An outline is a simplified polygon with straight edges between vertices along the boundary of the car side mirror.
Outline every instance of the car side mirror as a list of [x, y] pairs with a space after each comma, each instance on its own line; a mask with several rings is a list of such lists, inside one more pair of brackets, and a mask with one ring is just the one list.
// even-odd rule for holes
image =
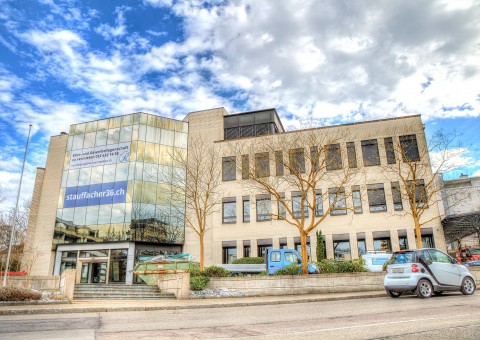
[[302, 264], [302, 260], [299, 258], [297, 258], [297, 262], [298, 264]]
[[452, 260], [452, 264], [458, 264], [458, 260], [453, 258]]

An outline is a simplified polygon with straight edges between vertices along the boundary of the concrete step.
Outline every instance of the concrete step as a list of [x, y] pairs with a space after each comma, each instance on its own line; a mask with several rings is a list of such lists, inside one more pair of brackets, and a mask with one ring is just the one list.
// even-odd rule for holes
[[128, 285], [84, 284], [76, 284], [74, 292], [74, 299], [175, 299], [175, 295], [168, 293], [161, 293], [157, 286], [137, 285]]

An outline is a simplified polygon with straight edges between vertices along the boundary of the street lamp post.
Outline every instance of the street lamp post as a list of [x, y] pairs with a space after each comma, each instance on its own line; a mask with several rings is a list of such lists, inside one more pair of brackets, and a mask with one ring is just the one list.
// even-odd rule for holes
[[22, 168], [19, 186], [17, 194], [16, 202], [16, 206], [14, 211], [13, 222], [11, 231], [8, 251], [3, 280], [3, 287], [5, 287], [7, 282], [7, 278], [10, 260], [11, 252], [12, 247], [14, 240], [15, 229], [17, 221], [17, 214], [19, 202], [21, 188], [22, 184], [24, 169], [26, 161], [26, 156], [27, 154], [30, 135], [32, 124], [30, 124], [29, 127], [28, 135], [25, 150]]

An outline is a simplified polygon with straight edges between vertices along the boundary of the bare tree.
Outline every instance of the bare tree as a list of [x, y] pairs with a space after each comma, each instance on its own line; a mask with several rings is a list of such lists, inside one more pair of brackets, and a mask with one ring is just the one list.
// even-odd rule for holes
[[[266, 212], [272, 218], [282, 220], [298, 230], [300, 236], [302, 259], [302, 270], [304, 274], [308, 274], [307, 238], [310, 232], [321, 225], [329, 215], [336, 215], [347, 214], [347, 210], [352, 209], [346, 205], [346, 199], [352, 195], [352, 190], [347, 190], [346, 186], [353, 177], [357, 174], [356, 165], [348, 164], [342, 158], [342, 154], [347, 156], [347, 151], [341, 149], [342, 141], [346, 139], [339, 134], [333, 136], [323, 130], [317, 129], [310, 129], [294, 133], [282, 134], [281, 139], [274, 135], [252, 139], [251, 143], [244, 141], [230, 143], [234, 153], [238, 157], [237, 168], [242, 174], [242, 185], [255, 193], [265, 193], [273, 197], [277, 204], [277, 210]], [[272, 209], [256, 205], [258, 209]], [[290, 197], [284, 194], [291, 191]], [[322, 193], [321, 188], [327, 189]], [[270, 173], [273, 168], [275, 173]]]
[[209, 231], [211, 227], [208, 223], [208, 217], [218, 209], [219, 196], [218, 191], [221, 182], [220, 159], [218, 151], [214, 149], [213, 144], [197, 134], [189, 138], [188, 151], [188, 158], [186, 151], [181, 149], [175, 149], [172, 155], [174, 167], [171, 176], [173, 190], [172, 197], [173, 207], [176, 207], [178, 215], [184, 218], [186, 226], [192, 230], [199, 237], [200, 253], [200, 270], [204, 269], [205, 246], [204, 243], [205, 234]]
[[[413, 134], [390, 139], [386, 138], [385, 143], [388, 164], [384, 167], [386, 175], [390, 181], [399, 181], [392, 185], [394, 204], [401, 204], [401, 197], [407, 198], [409, 207], [404, 212], [412, 217], [415, 228], [417, 247], [422, 248], [421, 226], [439, 218], [441, 214], [434, 214], [428, 208], [437, 204], [442, 204], [442, 198], [447, 199], [443, 190], [443, 183], [440, 179], [442, 173], [452, 170], [456, 165], [451, 161], [464, 152], [456, 143], [457, 138], [455, 134], [448, 135], [438, 130], [425, 146], [417, 141], [417, 135]], [[449, 200], [451, 205], [459, 204], [463, 201], [457, 190], [455, 200]], [[435, 158], [430, 162], [431, 155]], [[427, 217], [426, 212], [430, 212]]]
[[46, 253], [43, 251], [41, 251], [35, 246], [31, 243], [28, 243], [24, 245], [22, 255], [22, 269], [27, 272], [26, 279], [26, 286], [28, 289], [29, 285], [30, 277], [31, 270], [36, 262], [40, 256], [44, 255]]

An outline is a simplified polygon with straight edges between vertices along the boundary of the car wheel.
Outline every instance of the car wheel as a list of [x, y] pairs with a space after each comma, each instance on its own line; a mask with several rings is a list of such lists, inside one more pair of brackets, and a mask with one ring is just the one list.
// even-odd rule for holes
[[476, 287], [475, 283], [473, 279], [469, 277], [465, 277], [462, 282], [461, 291], [464, 295], [472, 295], [475, 291]]
[[443, 293], [443, 291], [434, 291], [434, 294], [437, 295], [442, 295]]
[[390, 290], [386, 290], [387, 294], [391, 297], [393, 298], [397, 298], [402, 295], [402, 292], [399, 292]]
[[416, 291], [416, 295], [420, 298], [428, 298], [432, 296], [433, 292], [433, 287], [431, 283], [427, 280], [426, 279], [423, 279], [419, 280]]

